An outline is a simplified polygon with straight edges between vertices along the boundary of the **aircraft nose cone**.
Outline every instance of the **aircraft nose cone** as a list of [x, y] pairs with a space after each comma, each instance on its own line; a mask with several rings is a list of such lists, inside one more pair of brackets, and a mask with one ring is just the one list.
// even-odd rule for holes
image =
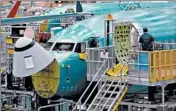
[[15, 49], [13, 59], [13, 75], [17, 77], [24, 77], [29, 76], [36, 73], [40, 71], [50, 64], [54, 59], [54, 57], [41, 46], [38, 43], [31, 39], [26, 37], [22, 37], [18, 39], [15, 45]]
[[39, 72], [35, 73], [37, 74], [32, 75], [32, 80], [35, 90], [38, 94], [39, 95], [44, 98], [50, 98], [54, 96], [55, 95], [57, 95], [57, 91], [59, 87], [60, 77], [60, 72], [59, 63], [55, 60], [44, 69]]

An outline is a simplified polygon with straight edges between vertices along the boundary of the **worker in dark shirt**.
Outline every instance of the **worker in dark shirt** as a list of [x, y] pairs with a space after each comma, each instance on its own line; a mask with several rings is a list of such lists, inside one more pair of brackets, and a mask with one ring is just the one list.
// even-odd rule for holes
[[140, 36], [139, 41], [141, 44], [141, 50], [146, 51], [153, 51], [153, 49], [154, 37], [148, 33], [148, 29], [147, 28], [143, 28], [143, 32], [145, 32]]
[[[153, 45], [154, 41], [154, 37], [148, 33], [148, 29], [147, 28], [143, 28], [143, 32], [145, 32], [140, 36], [139, 41], [141, 44], [141, 50], [144, 51], [153, 51], [153, 47], [154, 43]], [[155, 99], [154, 95], [156, 92], [156, 86], [149, 86], [148, 89], [148, 100], [151, 101], [155, 101]]]

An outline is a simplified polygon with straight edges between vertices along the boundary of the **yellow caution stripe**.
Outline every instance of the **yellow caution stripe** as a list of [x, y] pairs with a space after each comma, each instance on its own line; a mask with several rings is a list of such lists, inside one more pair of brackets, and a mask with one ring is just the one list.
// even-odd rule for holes
[[128, 88], [129, 87], [125, 87], [125, 89], [123, 93], [122, 94], [113, 108], [112, 111], [117, 111], [117, 109], [123, 98], [127, 92]]

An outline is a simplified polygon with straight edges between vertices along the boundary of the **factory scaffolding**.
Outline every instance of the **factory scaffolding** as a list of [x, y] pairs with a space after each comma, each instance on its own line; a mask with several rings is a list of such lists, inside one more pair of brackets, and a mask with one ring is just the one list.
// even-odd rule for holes
[[[88, 106], [86, 110], [86, 111], [95, 110], [100, 110], [100, 111], [105, 109], [109, 111], [114, 110], [117, 108], [124, 95], [127, 91], [128, 85], [127, 86], [127, 81], [124, 81], [122, 80], [124, 75], [122, 71], [126, 67], [125, 63], [123, 64], [118, 64], [119, 68], [115, 76], [108, 76], [106, 73], [115, 63], [116, 62], [114, 54], [114, 46], [110, 46], [110, 37], [112, 37], [113, 31], [114, 30], [110, 30], [110, 24], [114, 25], [113, 24], [114, 20], [112, 18], [110, 14], [107, 17], [107, 21], [105, 22], [105, 26], [106, 26], [105, 30], [107, 30], [107, 33], [105, 33], [106, 42], [104, 43], [108, 46], [106, 47], [100, 48], [102, 47], [92, 48], [87, 48], [86, 53], [87, 51], [88, 56], [87, 61], [88, 70], [87, 75], [88, 78], [87, 79], [91, 81], [81, 97], [80, 98], [74, 108], [73, 111], [77, 109], [80, 106]], [[98, 88], [98, 91], [93, 100], [91, 100], [91, 97], [94, 92], [95, 95], [96, 91], [96, 88]], [[93, 86], [91, 85], [95, 85], [89, 94], [87, 94], [88, 90]], [[84, 100], [85, 96], [89, 96], [85, 99], [87, 100]], [[96, 82], [95, 84], [93, 83]], [[83, 109], [78, 109], [81, 110]]]
[[[150, 52], [146, 51], [139, 51], [138, 43], [130, 43], [132, 38], [134, 42], [136, 42], [140, 34], [140, 27], [137, 27], [136, 24], [130, 21], [125, 21], [118, 23], [112, 23], [113, 28], [107, 27], [112, 30], [111, 32], [105, 28], [105, 41], [106, 47], [87, 48], [87, 70], [87, 80], [90, 81], [89, 85], [84, 92], [75, 106], [73, 111], [77, 110], [81, 110], [92, 111], [90, 110], [100, 111], [104, 109], [108, 111], [110, 110], [114, 110], [118, 109], [123, 111], [127, 110], [132, 111], [139, 110], [141, 111], [149, 109], [152, 110], [154, 109], [160, 111], [168, 111], [173, 110], [176, 106], [173, 102], [170, 101], [166, 103], [165, 96], [165, 92], [166, 94], [165, 88], [167, 85], [175, 83], [176, 69], [176, 61], [174, 57], [176, 54], [175, 43], [165, 43], [155, 42], [156, 46], [154, 51]], [[145, 87], [152, 86], [161, 86], [161, 94], [157, 93], [156, 95], [162, 96], [162, 99], [158, 102], [152, 103], [151, 101], [145, 99], [146, 95], [140, 93], [139, 96], [144, 96], [141, 101], [141, 97], [135, 98], [129, 99], [128, 96], [135, 97], [137, 96], [134, 94], [128, 94], [127, 88], [129, 90], [129, 86], [134, 85], [147, 86]], [[123, 41], [119, 42], [119, 35], [120, 33], [122, 38], [126, 34], [126, 39], [129, 43]], [[111, 37], [110, 35], [111, 33], [115, 45], [111, 45], [107, 39]], [[131, 32], [133, 28], [137, 32], [136, 37], [130, 38], [132, 37]], [[123, 51], [119, 51], [125, 47], [127, 50], [127, 54]], [[120, 56], [125, 54], [129, 56]], [[110, 24], [106, 20], [105, 23]], [[116, 58], [119, 60], [117, 64]], [[88, 93], [91, 88], [91, 91], [88, 95]], [[94, 98], [91, 99], [93, 94]], [[135, 101], [130, 102], [133, 99]], [[98, 88], [98, 91], [95, 90]], [[121, 46], [118, 45], [121, 44]], [[163, 46], [161, 47], [157, 46]], [[111, 91], [108, 90], [111, 89]]]

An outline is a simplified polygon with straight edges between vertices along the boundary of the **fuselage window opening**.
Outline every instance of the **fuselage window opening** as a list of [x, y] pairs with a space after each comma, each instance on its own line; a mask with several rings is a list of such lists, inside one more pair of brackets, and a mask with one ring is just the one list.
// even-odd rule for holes
[[73, 50], [75, 43], [56, 43], [53, 49], [51, 50], [54, 51], [73, 51]]
[[86, 43], [82, 42], [84, 43], [77, 43], [75, 50], [75, 52], [79, 53], [83, 53], [86, 52]]
[[52, 47], [54, 43], [55, 42], [47, 42], [47, 43], [42, 46], [47, 50], [50, 50]]

